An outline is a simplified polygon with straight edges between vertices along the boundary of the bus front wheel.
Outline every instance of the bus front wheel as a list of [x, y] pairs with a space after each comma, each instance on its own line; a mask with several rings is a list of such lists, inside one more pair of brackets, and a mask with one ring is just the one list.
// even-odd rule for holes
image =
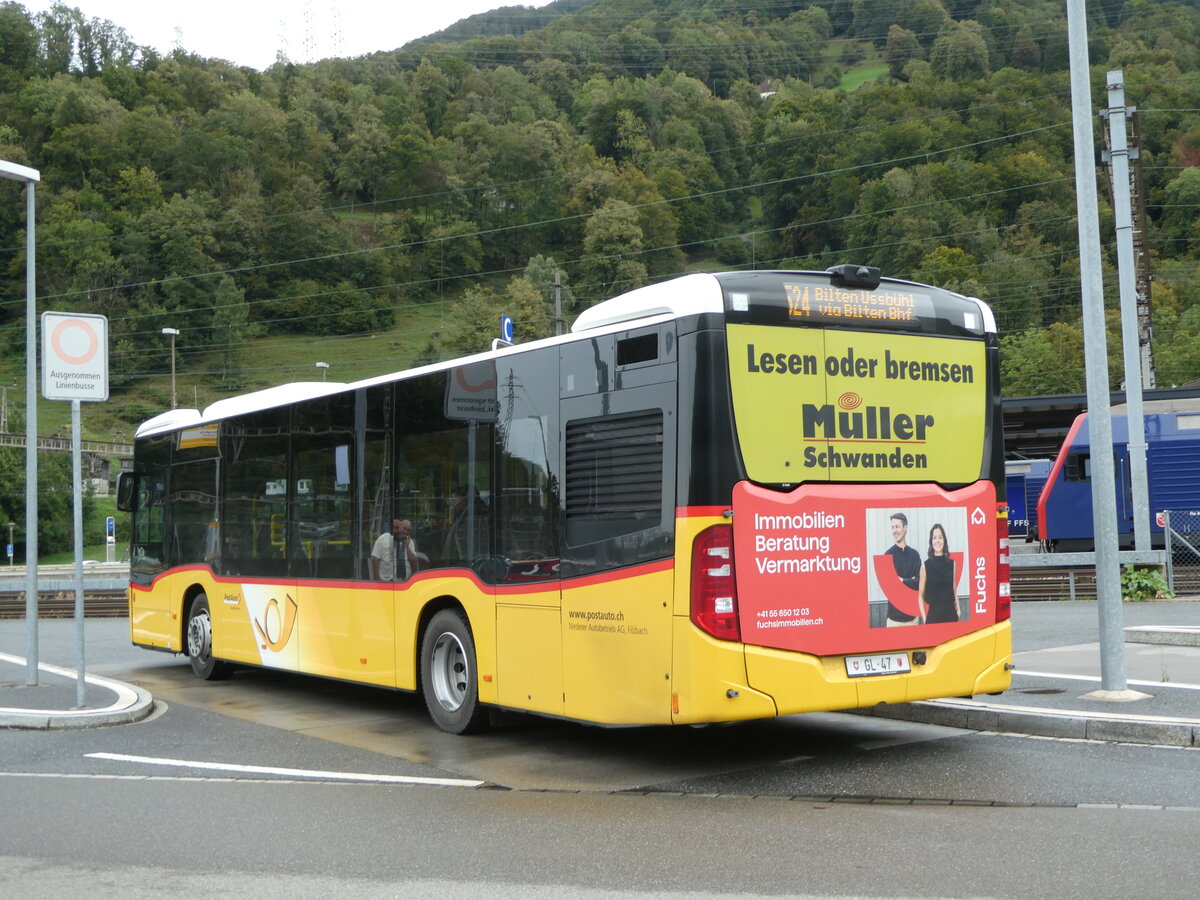
[[426, 629], [422, 643], [421, 658], [422, 690], [431, 718], [440, 729], [453, 734], [465, 734], [485, 729], [489, 721], [487, 709], [479, 703], [475, 647], [472, 634], [464, 616], [458, 610], [446, 609], [435, 614]]
[[213, 633], [212, 618], [206, 594], [198, 594], [189, 611], [186, 635], [186, 651], [194, 673], [198, 678], [209, 680], [219, 680], [229, 676], [230, 666], [213, 658]]

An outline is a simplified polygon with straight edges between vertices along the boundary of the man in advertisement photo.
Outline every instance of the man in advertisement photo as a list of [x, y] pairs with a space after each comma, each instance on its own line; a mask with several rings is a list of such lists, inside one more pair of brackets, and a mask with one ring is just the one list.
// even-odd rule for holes
[[[892, 559], [896, 575], [905, 587], [916, 593], [919, 585], [922, 562], [920, 553], [907, 544], [908, 520], [903, 512], [894, 512], [889, 518], [891, 534], [894, 543], [886, 552]], [[889, 600], [888, 604], [886, 625], [890, 627], [917, 624], [919, 620], [916, 616], [902, 611]]]

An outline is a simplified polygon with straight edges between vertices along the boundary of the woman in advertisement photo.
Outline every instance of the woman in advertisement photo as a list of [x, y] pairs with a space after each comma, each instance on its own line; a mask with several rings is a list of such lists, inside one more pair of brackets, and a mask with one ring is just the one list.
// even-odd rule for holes
[[951, 558], [944, 526], [936, 523], [930, 528], [928, 554], [921, 568], [918, 589], [918, 598], [921, 621], [927, 624], [957, 622], [960, 618], [959, 602], [955, 590], [957, 579], [955, 561]]

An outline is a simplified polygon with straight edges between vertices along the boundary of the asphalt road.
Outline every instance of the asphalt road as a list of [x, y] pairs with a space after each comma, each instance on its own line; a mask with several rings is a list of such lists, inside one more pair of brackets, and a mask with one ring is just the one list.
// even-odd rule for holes
[[[0, 890], [7, 895], [312, 897], [469, 896], [527, 897], [674, 896], [1066, 897], [1191, 896], [1200, 875], [1200, 750], [1039, 739], [974, 732], [842, 714], [825, 714], [710, 728], [601, 729], [516, 715], [491, 734], [468, 738], [445, 736], [428, 723], [417, 697], [268, 672], [244, 671], [225, 683], [198, 683], [182, 659], [130, 648], [123, 622], [87, 623], [89, 671], [147, 685], [166, 708], [136, 726], [57, 732], [0, 732], [0, 797], [8, 814], [0, 826]], [[1038, 604], [1015, 609], [1019, 649], [1088, 640], [1093, 604]], [[42, 623], [42, 659], [70, 665], [74, 651], [72, 623]], [[1195, 615], [1197, 604], [1157, 604], [1156, 618]], [[404, 779], [480, 780], [481, 786], [405, 784]], [[11, 646], [15, 635], [0, 623], [0, 646]]]

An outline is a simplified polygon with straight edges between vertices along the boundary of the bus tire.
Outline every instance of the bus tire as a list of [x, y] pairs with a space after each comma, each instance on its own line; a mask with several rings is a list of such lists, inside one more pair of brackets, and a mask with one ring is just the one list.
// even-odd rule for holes
[[194, 600], [189, 611], [186, 633], [186, 652], [196, 677], [206, 680], [220, 680], [229, 676], [230, 665], [213, 658], [213, 629], [211, 613], [206, 595], [201, 592]]
[[479, 703], [475, 647], [472, 634], [464, 615], [456, 609], [444, 609], [434, 614], [424, 633], [421, 650], [421, 679], [423, 695], [431, 718], [441, 730], [454, 734], [465, 734], [487, 729], [489, 722], [488, 710]]

